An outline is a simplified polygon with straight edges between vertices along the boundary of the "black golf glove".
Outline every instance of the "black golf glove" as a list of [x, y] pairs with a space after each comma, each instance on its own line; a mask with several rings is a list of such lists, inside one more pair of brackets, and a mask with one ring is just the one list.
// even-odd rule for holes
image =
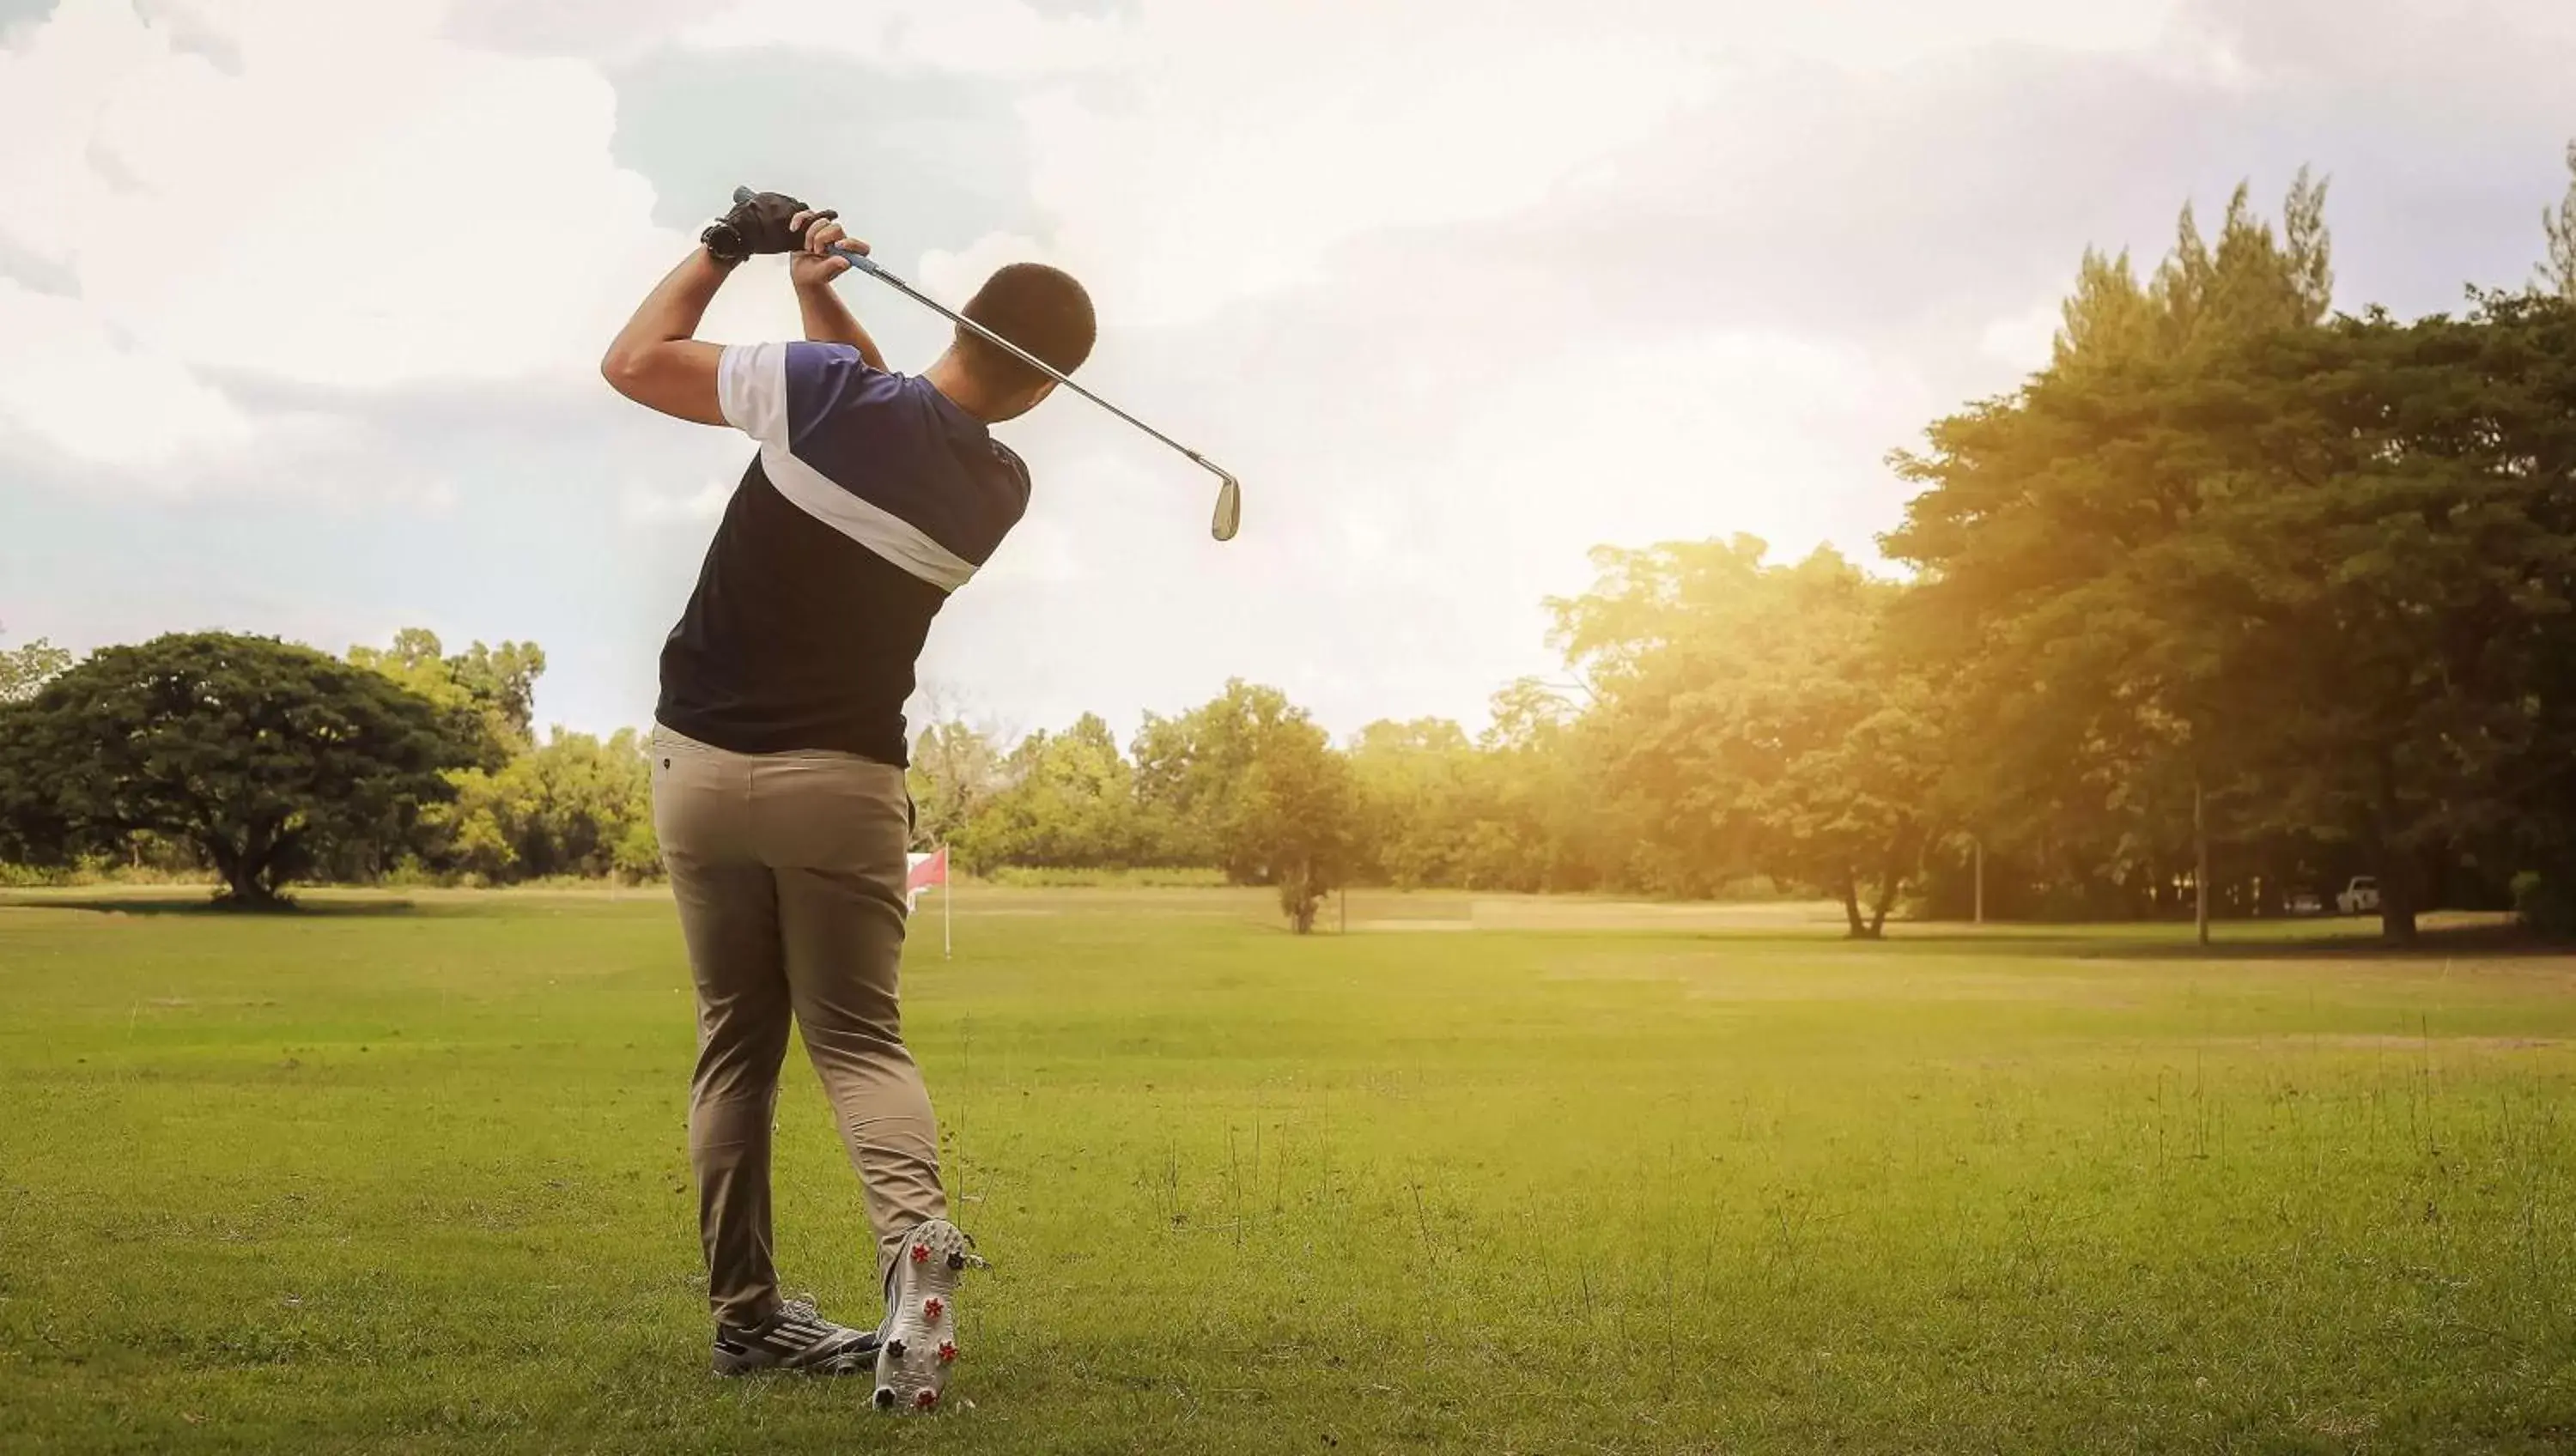
[[761, 191], [742, 201], [704, 230], [699, 238], [716, 260], [731, 265], [753, 255], [792, 253], [803, 246], [805, 229], [815, 222], [838, 216], [831, 210], [818, 211], [801, 226], [790, 225], [797, 215], [807, 210], [805, 203], [788, 195]]

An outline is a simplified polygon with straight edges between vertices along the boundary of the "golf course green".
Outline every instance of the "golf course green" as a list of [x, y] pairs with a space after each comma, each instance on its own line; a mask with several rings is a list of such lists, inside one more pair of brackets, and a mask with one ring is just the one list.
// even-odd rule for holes
[[[939, 1105], [958, 1217], [994, 1264], [963, 1299], [965, 1359], [939, 1415], [895, 1418], [867, 1409], [865, 1382], [713, 1378], [682, 1128], [693, 1011], [672, 907], [655, 894], [313, 895], [292, 915], [209, 914], [185, 897], [0, 897], [0, 1449], [14, 1452], [1098, 1452], [2545, 1451], [2576, 1444], [2576, 960], [2439, 935], [2403, 957], [2291, 927], [2196, 955], [2181, 930], [1894, 930], [1887, 944], [1851, 945], [1791, 913], [1737, 924], [1566, 902], [1354, 904], [1350, 934], [1293, 938], [1250, 891], [992, 889], [959, 896], [954, 960], [917, 936], [906, 970], [907, 1029]], [[857, 1189], [799, 1051], [779, 1111], [779, 1254], [787, 1283], [853, 1323], [876, 1317]]]

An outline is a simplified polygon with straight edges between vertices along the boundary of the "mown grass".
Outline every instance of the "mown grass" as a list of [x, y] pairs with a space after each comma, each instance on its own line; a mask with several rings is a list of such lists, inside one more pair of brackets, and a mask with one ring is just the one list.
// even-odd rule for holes
[[[55, 1451], [2537, 1451], [2576, 1445], [2576, 961], [2489, 951], [2392, 957], [2279, 943], [2203, 960], [2166, 932], [1906, 937], [1856, 948], [1795, 925], [1757, 933], [1547, 930], [1294, 939], [1271, 929], [1266, 899], [1215, 891], [992, 891], [959, 900], [956, 960], [914, 953], [909, 1026], [945, 1118], [962, 1217], [997, 1264], [967, 1306], [969, 1361], [940, 1417], [877, 1418], [856, 1383], [717, 1382], [703, 1372], [705, 1325], [681, 1136], [691, 1011], [670, 907], [656, 897], [423, 895], [403, 906], [321, 897], [295, 917], [146, 913], [149, 901], [0, 904], [0, 1450]], [[860, 1318], [872, 1297], [853, 1183], [801, 1062], [781, 1111], [780, 1247], [789, 1282]]]

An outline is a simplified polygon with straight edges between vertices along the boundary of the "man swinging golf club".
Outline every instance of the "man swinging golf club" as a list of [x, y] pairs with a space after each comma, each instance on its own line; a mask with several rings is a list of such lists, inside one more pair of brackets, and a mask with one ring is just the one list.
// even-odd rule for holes
[[[898, 981], [911, 820], [904, 707], [930, 620], [1021, 519], [1031, 487], [1025, 465], [986, 428], [1029, 411], [1090, 354], [1096, 330], [1090, 298], [1070, 275], [1030, 263], [1001, 268], [972, 299], [952, 345], [920, 376], [895, 373], [830, 285], [866, 246], [846, 237], [836, 216], [777, 193], [745, 194], [644, 301], [605, 353], [603, 375], [625, 397], [676, 418], [742, 430], [760, 447], [727, 507], [684, 613], [664, 645], [652, 762], [655, 823], [675, 893], [697, 992], [699, 1049], [691, 1090], [689, 1138], [716, 1331], [712, 1359], [719, 1374], [775, 1369], [837, 1374], [873, 1370], [877, 1406], [930, 1409], [956, 1355], [954, 1289], [974, 1256], [948, 1216], [931, 1101], [900, 1033]], [[791, 1021], [799, 1028], [863, 1187], [887, 1304], [873, 1331], [825, 1319], [809, 1300], [782, 1299], [772, 1259], [770, 1166], [773, 1111]], [[736, 266], [753, 254], [788, 254], [806, 340], [722, 347], [693, 337], [712, 298]]]

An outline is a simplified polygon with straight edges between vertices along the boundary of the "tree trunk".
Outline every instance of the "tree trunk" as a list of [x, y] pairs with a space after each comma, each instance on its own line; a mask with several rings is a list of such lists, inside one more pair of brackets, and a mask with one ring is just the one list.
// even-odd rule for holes
[[2380, 873], [2380, 900], [2383, 942], [2393, 946], [2408, 946], [2415, 943], [2418, 931], [2412, 865], [2407, 855], [2400, 851], [2382, 855], [2383, 868]]
[[1853, 939], [1868, 939], [1870, 935], [1863, 918], [1859, 902], [1857, 877], [1846, 871], [1842, 876], [1840, 884], [1842, 901], [1847, 917], [1847, 937]]
[[1875, 940], [1883, 938], [1884, 923], [1901, 888], [1903, 874], [1897, 867], [1901, 860], [1901, 847], [1892, 847], [1875, 897], [1866, 938]]
[[2211, 859], [2206, 824], [2205, 792], [2199, 777], [2195, 775], [2193, 789], [2193, 827], [2195, 858], [2195, 919], [2197, 944], [2205, 950], [2211, 943], [2210, 898]]
[[1316, 876], [1310, 867], [1301, 865], [1279, 877], [1282, 906], [1291, 920], [1294, 933], [1302, 936], [1312, 933], [1322, 894], [1316, 882]]
[[2412, 946], [2417, 936], [2413, 865], [2409, 853], [2398, 844], [2397, 822], [2399, 807], [2393, 755], [2383, 748], [2378, 759], [2379, 794], [2376, 809], [2377, 860], [2383, 942], [2393, 946]]
[[240, 908], [267, 909], [281, 904], [272, 872], [286, 845], [286, 839], [254, 825], [238, 843], [211, 832], [200, 841], [226, 885], [219, 898], [223, 903]]

